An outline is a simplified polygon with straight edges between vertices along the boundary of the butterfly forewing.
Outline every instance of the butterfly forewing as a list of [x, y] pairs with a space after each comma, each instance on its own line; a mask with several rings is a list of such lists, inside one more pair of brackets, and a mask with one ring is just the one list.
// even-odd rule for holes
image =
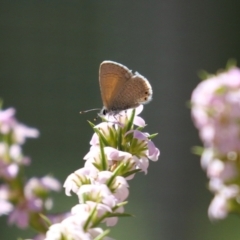
[[111, 61], [105, 61], [100, 65], [99, 74], [99, 79], [101, 94], [104, 107], [110, 111], [113, 106], [113, 102], [116, 102], [115, 99], [119, 92], [120, 90], [121, 92], [123, 87], [124, 88], [126, 83], [133, 75], [131, 71], [129, 69], [122, 65]]

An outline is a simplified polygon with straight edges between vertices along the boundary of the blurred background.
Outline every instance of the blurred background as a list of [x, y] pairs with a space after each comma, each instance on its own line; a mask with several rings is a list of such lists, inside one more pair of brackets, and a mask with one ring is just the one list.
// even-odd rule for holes
[[[146, 106], [142, 114], [148, 125], [146, 131], [160, 134], [153, 140], [162, 152], [158, 162], [151, 162], [148, 175], [138, 174], [130, 183], [130, 197], [126, 211], [134, 214], [135, 218], [122, 218], [111, 232], [111, 237], [121, 240], [135, 239], [142, 240], [236, 240], [240, 238], [239, 218], [232, 216], [221, 222], [211, 222], [206, 213], [213, 195], [207, 190], [207, 179], [200, 166], [199, 158], [191, 153], [191, 147], [200, 144], [197, 132], [192, 123], [189, 109], [186, 105], [191, 96], [192, 91], [200, 81], [197, 74], [202, 68], [213, 73], [220, 68], [224, 68], [228, 59], [233, 57], [240, 61], [240, 24], [239, 1], [209, 0], [182, 0], [136, 1], [104, 0], [100, 1], [24, 0], [0, 1], [0, 96], [4, 101], [4, 107], [16, 107], [18, 120], [40, 130], [41, 136], [36, 140], [29, 140], [24, 147], [24, 153], [32, 158], [32, 166], [26, 170], [28, 177], [36, 176], [40, 177], [49, 173], [53, 174], [63, 183], [67, 176], [84, 164], [83, 158], [89, 150], [89, 142], [93, 133], [87, 122], [96, 116], [95, 112], [82, 115], [78, 114], [80, 110], [102, 107], [98, 79], [99, 64], [104, 60], [116, 61], [141, 74], [149, 80], [153, 88], [153, 101]], [[33, 230], [21, 231], [12, 226], [7, 226], [5, 217], [0, 217], [0, 240], [6, 240], [20, 238], [31, 238], [34, 234]], [[55, 195], [56, 203], [54, 211], [68, 211], [77, 201], [76, 196], [68, 197], [62, 192]]]

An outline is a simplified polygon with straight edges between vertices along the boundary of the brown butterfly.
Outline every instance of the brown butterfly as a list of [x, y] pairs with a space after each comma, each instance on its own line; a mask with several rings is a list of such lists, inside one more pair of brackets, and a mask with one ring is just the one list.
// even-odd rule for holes
[[[100, 113], [101, 114], [105, 115], [108, 113], [113, 115], [118, 113], [121, 111], [126, 110], [131, 108], [135, 108], [142, 104], [145, 104], [151, 101], [153, 92], [152, 93], [152, 88], [148, 80], [137, 72], [134, 73], [125, 66], [116, 62], [110, 61], [104, 61], [100, 64], [99, 75], [99, 80], [101, 95], [103, 103], [103, 108]], [[92, 110], [85, 111], [79, 112], [82, 113], [99, 109], [90, 109]]]

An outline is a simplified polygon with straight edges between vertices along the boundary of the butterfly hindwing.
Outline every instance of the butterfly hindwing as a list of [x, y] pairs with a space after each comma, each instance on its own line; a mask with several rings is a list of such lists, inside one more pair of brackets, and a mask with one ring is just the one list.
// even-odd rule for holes
[[137, 73], [133, 75], [131, 79], [125, 83], [124, 87], [120, 90], [119, 91], [113, 100], [111, 105], [110, 106], [110, 110], [116, 111], [117, 110], [125, 110], [130, 108], [134, 108], [140, 105], [141, 104], [145, 104], [149, 102], [152, 98], [152, 90], [151, 86], [146, 78]]

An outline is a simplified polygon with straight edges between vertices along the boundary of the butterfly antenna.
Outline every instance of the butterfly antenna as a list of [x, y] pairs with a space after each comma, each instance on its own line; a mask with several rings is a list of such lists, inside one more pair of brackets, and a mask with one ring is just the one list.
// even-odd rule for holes
[[95, 108], [97, 109], [91, 109], [83, 111], [80, 111], [80, 114], [83, 114], [91, 111], [95, 111], [98, 110], [98, 111], [102, 109], [99, 108]]

